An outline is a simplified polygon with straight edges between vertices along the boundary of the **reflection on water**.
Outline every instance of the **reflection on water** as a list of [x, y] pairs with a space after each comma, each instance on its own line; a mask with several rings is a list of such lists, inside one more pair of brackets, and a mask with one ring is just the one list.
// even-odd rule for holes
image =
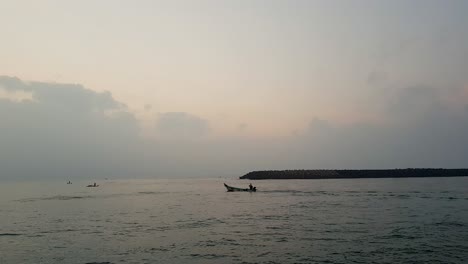
[[468, 257], [468, 178], [423, 178], [415, 179], [294, 180], [256, 181], [254, 185], [260, 189], [257, 193], [227, 193], [222, 183], [246, 188], [249, 182], [229, 179], [103, 181], [98, 188], [85, 188], [86, 183], [8, 183], [0, 185], [0, 263], [324, 263], [376, 262], [381, 263], [425, 263], [430, 262], [463, 263]]

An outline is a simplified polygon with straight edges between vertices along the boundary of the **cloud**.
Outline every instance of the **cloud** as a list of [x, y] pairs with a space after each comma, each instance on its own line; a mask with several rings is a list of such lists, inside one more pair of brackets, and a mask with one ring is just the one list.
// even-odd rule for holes
[[144, 107], [143, 107], [146, 112], [150, 111], [152, 109], [152, 105], [150, 104], [145, 104]]
[[206, 146], [196, 140], [209, 136], [210, 129], [208, 121], [188, 113], [176, 112], [160, 113], [156, 128], [159, 137], [157, 141], [140, 138], [141, 126], [133, 113], [122, 103], [115, 100], [109, 92], [95, 92], [77, 84], [50, 83], [44, 82], [26, 82], [14, 77], [0, 76], [0, 87], [9, 92], [27, 91], [32, 94], [33, 100], [14, 101], [0, 98], [0, 179], [9, 178], [59, 178], [63, 179], [76, 178], [155, 177], [198, 176], [223, 172], [224, 166], [209, 166], [215, 152], [207, 151], [201, 153], [200, 149], [218, 150], [217, 146], [226, 146], [216, 143]]
[[0, 142], [0, 164], [3, 176], [8, 177], [39, 175], [37, 177], [65, 177], [73, 175], [83, 175], [116, 174], [120, 168], [126, 171], [134, 165], [125, 162], [126, 166], [119, 166], [119, 162], [128, 158], [124, 153], [133, 145], [138, 143], [138, 123], [132, 113], [128, 112], [125, 105], [114, 100], [109, 92], [99, 93], [86, 89], [79, 85], [37, 82], [24, 82], [16, 78], [1, 76], [0, 81], [0, 86], [9, 91], [31, 91], [35, 100], [29, 101], [14, 102], [6, 99], [0, 100], [0, 129], [1, 133]]
[[468, 112], [463, 110], [464, 101], [456, 102], [445, 100], [461, 91], [454, 89], [439, 89], [429, 86], [412, 86], [400, 90], [394, 97], [387, 99], [387, 110], [382, 118], [392, 121], [378, 124], [371, 123], [333, 124], [327, 120], [313, 119], [306, 132], [298, 136], [290, 142], [293, 151], [297, 152], [291, 162], [301, 167], [324, 168], [390, 168], [413, 167], [466, 167], [468, 163]]
[[384, 71], [379, 71], [373, 70], [375, 71], [371, 71], [368, 75], [367, 82], [369, 85], [379, 85], [385, 83], [385, 82], [387, 79], [387, 77], [388, 73]]
[[388, 110], [388, 114], [400, 119], [407, 118], [417, 115], [418, 116], [422, 114], [428, 113], [436, 107], [442, 107], [443, 103], [441, 95], [438, 90], [430, 86], [411, 86], [398, 91], [398, 92], [393, 99], [389, 100], [387, 110]]
[[238, 130], [240, 131], [244, 131], [248, 128], [248, 124], [246, 123], [239, 123], [237, 127]]
[[165, 139], [197, 139], [201, 138], [205, 136], [209, 133], [210, 129], [209, 122], [206, 120], [188, 113], [182, 112], [168, 112], [166, 113], [160, 113], [156, 126], [157, 134], [161, 137]]
[[[458, 96], [464, 89], [441, 89], [430, 86], [410, 86], [399, 91], [385, 101], [381, 118], [390, 122], [341, 124], [330, 120], [315, 118], [306, 124], [306, 129], [283, 138], [227, 138], [211, 137], [209, 121], [186, 112], [168, 112], [159, 114], [155, 127], [158, 135], [157, 140], [140, 138], [140, 123], [123, 103], [116, 101], [109, 92], [95, 92], [76, 84], [68, 84], [37, 82], [25, 82], [16, 78], [2, 76], [0, 80], [0, 87], [11, 92], [26, 91], [32, 94], [34, 100], [14, 101], [0, 98], [0, 178], [80, 178], [127, 177], [239, 176], [251, 170], [268, 169], [375, 168], [436, 167], [466, 167], [468, 163], [468, 115], [466, 97]], [[242, 123], [238, 129], [246, 129]]]
[[4, 76], [0, 76], [0, 88], [2, 88], [8, 91], [31, 91], [31, 87], [26, 83], [15, 77]]

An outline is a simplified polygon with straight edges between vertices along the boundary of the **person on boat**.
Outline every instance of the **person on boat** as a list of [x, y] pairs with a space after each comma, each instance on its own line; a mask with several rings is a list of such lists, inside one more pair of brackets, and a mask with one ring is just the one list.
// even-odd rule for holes
[[249, 189], [252, 190], [253, 190], [253, 187], [251, 183], [249, 185]]
[[93, 186], [96, 187], [96, 183], [95, 182]]

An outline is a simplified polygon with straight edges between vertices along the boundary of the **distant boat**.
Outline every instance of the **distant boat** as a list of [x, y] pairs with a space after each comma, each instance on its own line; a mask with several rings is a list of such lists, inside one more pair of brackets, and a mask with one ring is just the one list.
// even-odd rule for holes
[[228, 185], [224, 183], [224, 185], [226, 188], [228, 192], [256, 192], [256, 187], [251, 188], [253, 189], [245, 188], [241, 188], [229, 186]]
[[85, 187], [98, 187], [99, 185], [98, 186], [95, 182], [93, 185], [88, 185]]

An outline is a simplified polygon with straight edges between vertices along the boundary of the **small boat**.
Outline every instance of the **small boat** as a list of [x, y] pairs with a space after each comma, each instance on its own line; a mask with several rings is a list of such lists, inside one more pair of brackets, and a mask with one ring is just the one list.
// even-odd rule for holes
[[243, 188], [233, 187], [228, 185], [224, 183], [224, 185], [226, 188], [228, 192], [256, 192], [256, 187], [254, 187], [251, 189], [247, 188]]
[[93, 185], [88, 185], [85, 187], [98, 187], [99, 185], [98, 186], [95, 182]]

